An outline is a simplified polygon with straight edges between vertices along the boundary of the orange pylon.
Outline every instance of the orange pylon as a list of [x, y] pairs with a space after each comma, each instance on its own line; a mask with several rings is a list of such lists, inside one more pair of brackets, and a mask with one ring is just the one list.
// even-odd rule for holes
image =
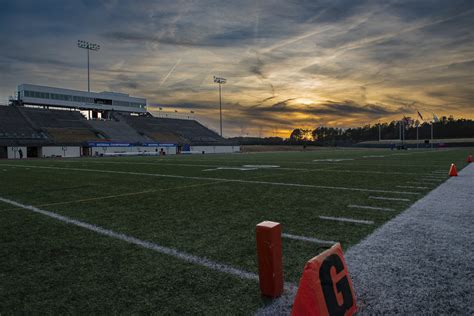
[[449, 172], [449, 176], [458, 176], [456, 165], [453, 163], [452, 162]]
[[468, 155], [467, 162], [467, 163], [471, 163], [474, 162], [473, 157], [472, 155]]
[[281, 296], [284, 290], [283, 272], [282, 253], [282, 243], [281, 239], [282, 231], [280, 223], [268, 221], [263, 221], [256, 226], [257, 255], [258, 259], [259, 280], [261, 292], [263, 295], [275, 298]]

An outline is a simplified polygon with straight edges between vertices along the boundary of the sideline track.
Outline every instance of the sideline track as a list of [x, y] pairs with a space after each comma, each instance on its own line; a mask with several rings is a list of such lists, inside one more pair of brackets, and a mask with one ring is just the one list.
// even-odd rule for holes
[[354, 288], [360, 309], [359, 314], [368, 315], [402, 314], [406, 315], [421, 314], [443, 314], [474, 315], [474, 249], [472, 245], [474, 234], [472, 223], [474, 223], [474, 163], [467, 166], [460, 172], [458, 177], [451, 178], [392, 220], [382, 226], [364, 240], [347, 251], [345, 257], [353, 282]]
[[[452, 177], [393, 219], [382, 226], [358, 244], [347, 250], [344, 255], [353, 283], [359, 309], [357, 315], [391, 315], [395, 314], [408, 315], [430, 314], [474, 315], [474, 269], [472, 263], [474, 259], [474, 251], [471, 245], [474, 238], [472, 226], [474, 219], [474, 205], [471, 200], [474, 195], [474, 162], [459, 172], [459, 177]], [[296, 293], [295, 289], [287, 292], [268, 306], [257, 311], [256, 315], [260, 316], [289, 315]]]

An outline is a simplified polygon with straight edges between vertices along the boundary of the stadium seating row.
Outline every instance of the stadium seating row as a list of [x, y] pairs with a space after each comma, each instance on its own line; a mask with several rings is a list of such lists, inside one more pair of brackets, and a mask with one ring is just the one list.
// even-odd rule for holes
[[227, 141], [216, 133], [194, 120], [188, 120], [154, 117], [150, 114], [138, 116], [134, 116], [123, 113], [112, 113], [109, 120], [87, 120], [79, 111], [56, 110], [15, 106], [0, 106], [0, 137], [3, 143], [16, 143], [27, 140], [43, 140], [51, 143], [77, 145], [93, 141], [106, 141], [126, 143], [147, 143], [151, 142], [170, 143], [181, 145], [185, 144], [202, 145], [227, 145]]

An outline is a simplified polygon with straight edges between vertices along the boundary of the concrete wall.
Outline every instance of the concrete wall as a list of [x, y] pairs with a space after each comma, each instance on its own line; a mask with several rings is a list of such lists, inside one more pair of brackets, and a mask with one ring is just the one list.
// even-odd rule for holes
[[23, 147], [21, 146], [19, 147], [7, 147], [7, 155], [8, 159], [19, 159], [20, 157], [19, 152], [20, 148], [23, 154], [23, 159], [26, 159], [27, 157], [27, 147]]
[[67, 158], [80, 157], [81, 155], [81, 149], [80, 147], [72, 146], [44, 146], [46, 147], [42, 147], [42, 157], [63, 157]]
[[202, 153], [203, 151], [207, 154], [216, 153], [231, 153], [240, 152], [240, 146], [190, 146], [190, 151], [194, 153]]
[[155, 154], [158, 155], [162, 148], [167, 155], [171, 155], [176, 154], [178, 148], [174, 147], [153, 147], [136, 146], [132, 147], [92, 147], [92, 156], [98, 156], [102, 155], [106, 156], [110, 155], [110, 156], [122, 154], [125, 155], [151, 155]]
[[0, 159], [7, 159], [8, 157], [7, 146], [0, 146]]
[[[92, 147], [92, 156], [112, 156], [121, 154], [126, 155], [158, 155], [161, 149], [162, 148], [167, 155], [173, 155], [177, 153], [177, 147], [153, 147], [136, 146], [134, 147]], [[40, 148], [41, 156], [45, 158], [54, 157], [64, 157], [66, 158], [81, 157], [81, 147], [71, 146], [45, 146]], [[207, 154], [230, 153], [240, 152], [240, 146], [190, 146], [190, 152], [198, 154], [202, 153], [203, 151]], [[7, 153], [8, 159], [19, 159], [19, 150], [21, 149], [23, 153], [23, 159], [27, 159], [27, 147], [7, 147]]]

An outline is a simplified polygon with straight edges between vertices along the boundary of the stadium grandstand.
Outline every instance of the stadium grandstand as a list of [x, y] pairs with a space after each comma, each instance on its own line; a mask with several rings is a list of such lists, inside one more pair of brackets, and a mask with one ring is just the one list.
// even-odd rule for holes
[[195, 120], [157, 117], [146, 111], [146, 99], [131, 97], [126, 94], [109, 92], [95, 93], [23, 84], [18, 87], [17, 99], [12, 101], [10, 105], [0, 107], [0, 158], [80, 157], [85, 156], [177, 154], [178, 153], [227, 153], [236, 152], [241, 149]]
[[43, 86], [28, 84], [20, 84], [17, 90], [17, 102], [21, 105], [34, 105], [48, 107], [55, 107], [86, 110], [96, 113], [100, 112], [105, 114], [109, 111], [115, 110], [136, 113], [146, 113], [146, 99], [142, 98], [131, 97], [127, 94], [112, 92], [103, 92], [97, 93]]
[[[206, 145], [210, 144], [217, 145], [222, 145], [226, 143], [226, 140], [221, 137], [216, 133], [205, 127], [201, 124], [194, 120], [183, 120], [172, 118], [157, 118], [150, 115], [140, 116], [123, 115], [122, 113], [121, 117], [142, 134], [154, 138], [162, 139], [160, 137], [175, 137], [171, 140], [183, 144], [188, 143]], [[170, 135], [170, 131], [174, 131], [174, 135]]]

